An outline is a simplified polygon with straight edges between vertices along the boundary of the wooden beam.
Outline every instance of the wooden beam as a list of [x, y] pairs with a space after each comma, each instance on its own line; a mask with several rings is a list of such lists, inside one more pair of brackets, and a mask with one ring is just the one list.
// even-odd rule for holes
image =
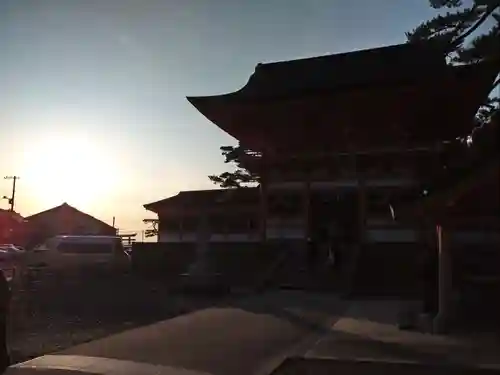
[[[404, 154], [435, 153], [442, 148], [442, 143], [436, 143], [435, 145], [395, 147], [380, 148], [360, 150], [356, 150], [351, 147], [348, 151], [343, 152], [333, 151], [318, 151], [286, 153], [280, 153], [274, 156], [266, 155], [266, 163], [269, 164], [287, 162], [297, 160], [305, 160], [313, 162], [319, 159], [345, 157], [350, 158], [354, 155], [365, 156], [399, 155]], [[263, 162], [263, 156], [259, 154], [244, 157], [243, 161], [245, 165], [251, 168], [253, 164], [258, 164]]]

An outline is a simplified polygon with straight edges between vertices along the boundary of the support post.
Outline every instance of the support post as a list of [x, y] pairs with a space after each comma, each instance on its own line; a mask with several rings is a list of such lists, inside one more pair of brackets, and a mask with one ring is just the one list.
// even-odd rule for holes
[[354, 156], [354, 163], [355, 175], [357, 180], [358, 190], [358, 226], [359, 242], [360, 246], [364, 242], [365, 238], [366, 227], [367, 217], [367, 189], [366, 178], [365, 178], [363, 165], [360, 165], [359, 156]]
[[303, 241], [304, 239], [304, 245], [307, 249], [308, 239], [310, 235], [310, 231], [311, 197], [311, 184], [309, 171], [306, 171], [305, 179], [303, 187], [303, 216], [304, 236]]
[[[217, 221], [221, 224], [218, 225], [218, 231], [222, 231], [222, 234], [225, 241], [228, 241], [230, 234], [236, 234], [239, 232], [234, 233], [230, 233], [230, 229], [229, 224], [230, 217], [228, 214], [224, 215], [220, 213], [219, 213]], [[234, 219], [237, 220], [237, 218]]]
[[448, 231], [443, 230], [442, 225], [437, 225], [436, 229], [437, 233], [438, 251], [438, 311], [433, 323], [433, 331], [436, 333], [444, 333], [446, 332], [450, 315], [450, 308], [452, 289], [452, 285], [451, 274], [452, 270], [451, 265], [451, 260]]
[[198, 232], [196, 244], [196, 259], [189, 265], [187, 273], [182, 275], [185, 277], [185, 286], [194, 290], [210, 290], [210, 289], [219, 287], [219, 274], [214, 272], [213, 266], [209, 253], [210, 247], [211, 229], [207, 209], [200, 216], [200, 221], [198, 225]]
[[357, 275], [357, 269], [365, 237], [366, 227], [366, 209], [367, 203], [366, 194], [366, 181], [359, 164], [358, 156], [354, 155], [352, 160], [353, 164], [354, 173], [357, 183], [357, 216], [358, 220], [356, 224], [357, 228], [357, 238], [348, 248], [349, 252], [353, 252], [349, 254], [350, 262], [350, 266], [346, 270], [346, 278], [345, 278], [347, 285], [345, 289], [348, 294], [352, 292], [354, 287]]
[[366, 230], [367, 206], [367, 193], [366, 182], [364, 176], [358, 176], [358, 210], [359, 210], [358, 214], [359, 222], [358, 220], [359, 242], [360, 246], [364, 242]]
[[267, 239], [267, 229], [268, 207], [268, 167], [264, 158], [262, 155], [263, 160], [261, 177], [260, 186], [260, 239], [262, 244], [265, 244]]

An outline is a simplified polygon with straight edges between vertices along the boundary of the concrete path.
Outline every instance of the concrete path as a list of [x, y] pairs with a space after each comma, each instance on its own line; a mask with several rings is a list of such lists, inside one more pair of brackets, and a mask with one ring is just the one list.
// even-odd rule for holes
[[400, 361], [416, 363], [466, 365], [500, 369], [500, 342], [484, 338], [437, 335], [415, 331], [401, 330], [397, 327], [398, 315], [401, 305], [398, 301], [363, 301], [352, 301], [342, 316], [333, 323], [329, 332], [312, 345], [306, 353], [307, 358], [325, 358], [388, 361]]
[[186, 374], [205, 374], [222, 375], [231, 374], [254, 375], [267, 374], [282, 361], [285, 357], [304, 353], [308, 347], [326, 333], [334, 318], [341, 314], [344, 304], [331, 296], [310, 294], [298, 292], [277, 292], [247, 298], [235, 304], [202, 310], [149, 326], [132, 330], [96, 341], [74, 347], [52, 356], [41, 357], [38, 361], [25, 364], [24, 368], [36, 366], [50, 367], [55, 370], [76, 369], [90, 373], [100, 373], [102, 368], [128, 367], [122, 363], [135, 363], [158, 367], [144, 367], [140, 372], [175, 373], [170, 371], [187, 371]]
[[242, 299], [235, 303], [199, 311], [145, 327], [135, 329], [75, 347], [56, 354], [39, 358], [9, 370], [8, 374], [40, 373], [42, 368], [51, 369], [57, 374], [72, 373], [112, 375], [116, 374], [195, 375], [227, 375], [231, 374], [252, 375], [268, 374], [288, 357], [304, 357], [308, 359], [346, 359], [422, 363], [450, 363], [469, 364], [475, 361], [492, 365], [500, 361], [495, 359], [498, 347], [492, 346], [475, 346], [464, 340], [415, 332], [401, 331], [396, 326], [399, 304], [385, 301], [342, 301], [328, 294], [313, 294], [302, 292], [271, 292]]

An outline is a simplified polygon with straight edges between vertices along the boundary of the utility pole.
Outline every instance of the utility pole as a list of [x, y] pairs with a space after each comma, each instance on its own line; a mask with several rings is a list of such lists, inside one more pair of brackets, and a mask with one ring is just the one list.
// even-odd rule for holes
[[16, 181], [21, 177], [13, 175], [15, 176], [5, 176], [4, 179], [9, 180], [13, 180], [12, 191], [11, 197], [3, 196], [3, 199], [7, 199], [10, 205], [10, 211], [12, 212], [14, 211], [15, 201], [16, 185]]

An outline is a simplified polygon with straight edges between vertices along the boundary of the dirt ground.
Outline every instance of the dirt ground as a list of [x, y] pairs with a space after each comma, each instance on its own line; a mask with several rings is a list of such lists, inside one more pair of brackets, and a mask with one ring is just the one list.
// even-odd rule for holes
[[129, 274], [112, 275], [106, 274], [86, 275], [55, 275], [44, 272], [25, 277], [13, 289], [13, 293], [8, 342], [13, 362], [18, 362], [102, 337], [131, 328], [152, 323], [212, 305], [220, 301], [221, 297], [207, 296], [190, 296], [170, 292], [161, 281], [146, 280], [135, 275]]

